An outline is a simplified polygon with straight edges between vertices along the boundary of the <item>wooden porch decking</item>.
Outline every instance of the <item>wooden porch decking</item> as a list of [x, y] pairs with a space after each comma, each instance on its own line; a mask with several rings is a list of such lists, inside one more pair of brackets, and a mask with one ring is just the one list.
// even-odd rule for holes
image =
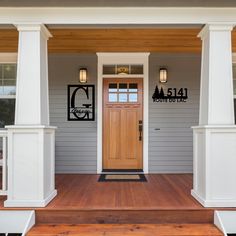
[[[189, 235], [205, 235], [214, 236], [222, 234], [213, 224], [214, 209], [207, 209], [202, 207], [190, 194], [193, 178], [191, 174], [154, 174], [146, 175], [148, 182], [98, 182], [99, 175], [75, 174], [60, 174], [56, 176], [56, 187], [58, 191], [57, 197], [45, 208], [34, 208], [36, 213], [36, 225], [28, 234], [29, 236], [44, 235], [82, 235], [86, 236], [97, 235], [108, 235], [112, 236], [123, 235], [131, 236], [132, 235], [174, 235], [178, 236]], [[0, 196], [0, 209], [10, 209], [2, 207], [6, 197]]]
[[185, 209], [200, 209], [203, 207], [191, 196], [190, 192], [192, 188], [192, 175], [184, 174], [178, 175], [147, 175], [147, 182], [98, 182], [99, 175], [56, 175], [56, 184], [58, 192], [58, 196], [47, 207], [47, 209], [124, 209]]
[[[41, 210], [45, 209], [49, 210], [54, 209], [61, 210], [65, 209], [76, 210], [84, 210], [93, 209], [102, 210], [107, 209], [132, 210], [160, 210], [167, 209], [171, 210], [176, 209], [180, 209], [184, 210], [191, 209], [205, 209], [191, 196], [190, 192], [192, 188], [192, 174], [154, 174], [146, 175], [148, 182], [98, 182], [99, 175], [75, 174], [56, 174], [56, 187], [58, 191], [57, 197], [45, 208], [41, 208]], [[3, 203], [6, 197], [0, 196], [0, 208], [3, 209]]]

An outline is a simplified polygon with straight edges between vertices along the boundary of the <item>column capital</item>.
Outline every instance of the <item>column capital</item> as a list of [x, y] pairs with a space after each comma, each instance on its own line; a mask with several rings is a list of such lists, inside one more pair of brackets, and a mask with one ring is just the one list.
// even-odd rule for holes
[[234, 24], [230, 23], [207, 23], [201, 30], [198, 35], [201, 39], [205, 38], [208, 34], [209, 32], [216, 31], [232, 31], [234, 26]]
[[24, 32], [27, 31], [39, 31], [47, 38], [53, 37], [52, 36], [52, 35], [48, 29], [44, 24], [40, 23], [18, 23], [16, 24], [15, 25], [15, 26], [19, 32], [24, 31]]

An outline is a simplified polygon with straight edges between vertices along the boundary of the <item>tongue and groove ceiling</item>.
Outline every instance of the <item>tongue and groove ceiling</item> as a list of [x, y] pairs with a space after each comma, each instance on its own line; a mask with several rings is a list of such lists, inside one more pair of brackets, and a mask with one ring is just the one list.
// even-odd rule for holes
[[[197, 36], [201, 28], [190, 28], [180, 29], [176, 28], [142, 29], [76, 29], [71, 28], [63, 29], [54, 28], [49, 30], [54, 37], [49, 39], [48, 44], [49, 52], [54, 53], [84, 53], [107, 52], [182, 52], [197, 53], [201, 52], [201, 41]], [[18, 38], [18, 32], [14, 29], [0, 29], [0, 52], [17, 52]], [[236, 31], [233, 31], [233, 51], [236, 52]]]

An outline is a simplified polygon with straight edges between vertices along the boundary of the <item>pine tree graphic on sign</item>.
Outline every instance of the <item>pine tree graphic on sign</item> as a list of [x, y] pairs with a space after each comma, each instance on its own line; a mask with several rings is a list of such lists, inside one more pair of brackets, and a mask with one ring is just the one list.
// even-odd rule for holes
[[153, 101], [155, 101], [158, 97], [159, 99], [159, 90], [157, 85], [155, 88], [155, 90], [152, 96]]

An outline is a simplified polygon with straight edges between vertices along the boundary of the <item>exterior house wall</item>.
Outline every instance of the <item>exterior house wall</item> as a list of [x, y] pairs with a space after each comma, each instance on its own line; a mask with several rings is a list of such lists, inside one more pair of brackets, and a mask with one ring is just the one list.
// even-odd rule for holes
[[[193, 166], [193, 142], [191, 126], [198, 124], [199, 105], [200, 85], [200, 66], [201, 60], [200, 55], [196, 54], [150, 54], [150, 65], [149, 95], [150, 102], [149, 105], [149, 171], [152, 173], [191, 173]], [[166, 66], [168, 70], [168, 83], [160, 85], [165, 89], [170, 88], [187, 88], [189, 98], [186, 103], [153, 103], [151, 96], [153, 94], [155, 86], [159, 78], [158, 75], [158, 68], [161, 66]], [[161, 130], [154, 130], [157, 128]]]
[[97, 58], [96, 54], [49, 54], [49, 84], [50, 118], [50, 124], [59, 127], [56, 131], [56, 173], [96, 173], [97, 163], [96, 157], [97, 151], [96, 147], [97, 139], [97, 125], [96, 121], [67, 121], [67, 85], [72, 84], [78, 84], [79, 68], [82, 67], [87, 67], [88, 71], [88, 84], [95, 84], [96, 88], [97, 74]]
[[[149, 94], [150, 103], [149, 104], [149, 169], [150, 173], [177, 173], [192, 172], [192, 131], [190, 127], [198, 124], [198, 115], [200, 80], [200, 55], [196, 54], [151, 54], [149, 64], [150, 69]], [[95, 96], [96, 98], [97, 68], [97, 56], [94, 54], [49, 54], [49, 89], [50, 111], [50, 124], [58, 127], [56, 134], [56, 173], [96, 173], [97, 169], [97, 150], [96, 146], [97, 132], [96, 114], [95, 121], [67, 121], [67, 84], [78, 84], [78, 71], [79, 67], [87, 67], [89, 75], [88, 84], [95, 84]], [[167, 66], [169, 81], [162, 87], [184, 87], [188, 88], [189, 100], [185, 103], [153, 103], [152, 96], [156, 84], [158, 80], [158, 70], [160, 66]], [[159, 132], [154, 129], [160, 128]]]

